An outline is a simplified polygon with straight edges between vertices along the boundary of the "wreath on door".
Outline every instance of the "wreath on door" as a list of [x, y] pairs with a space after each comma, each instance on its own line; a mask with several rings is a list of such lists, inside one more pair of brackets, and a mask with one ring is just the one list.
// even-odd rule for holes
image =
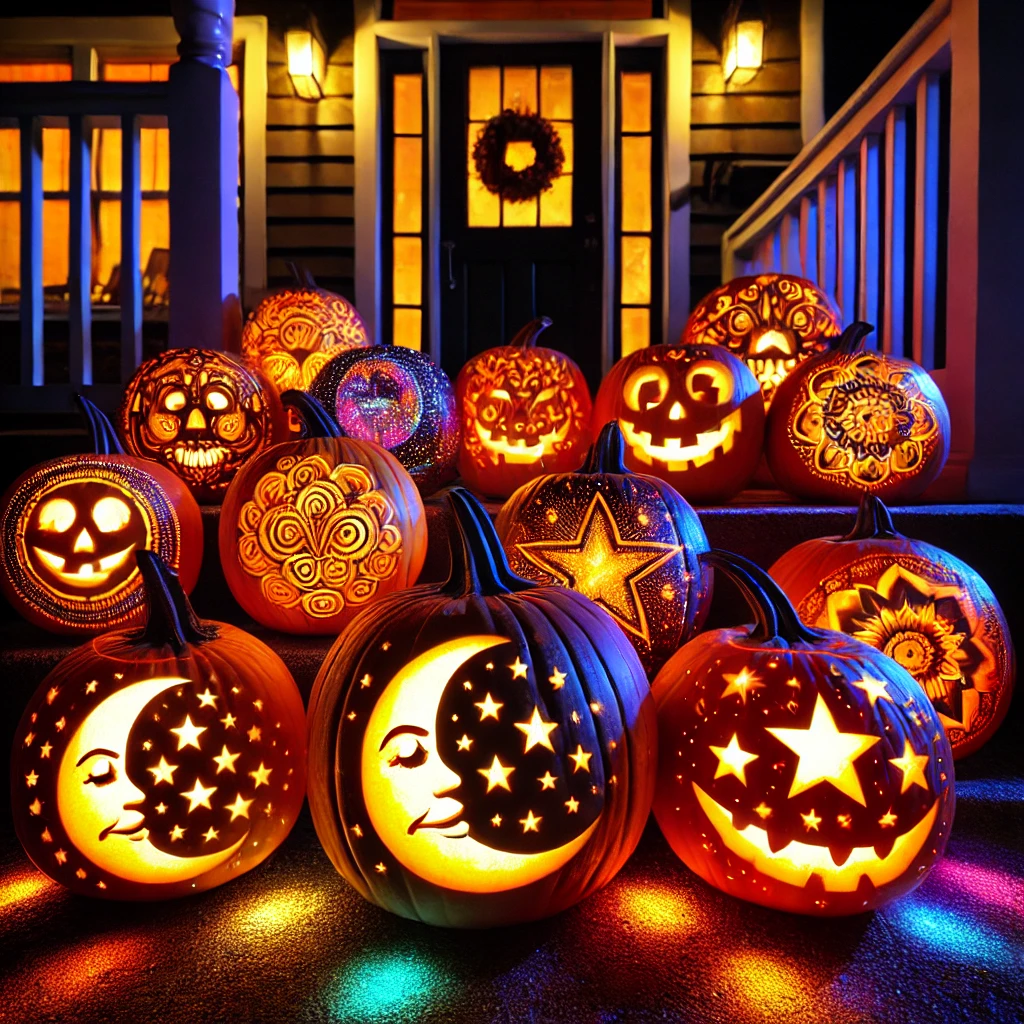
[[[562, 173], [565, 157], [559, 134], [551, 122], [537, 114], [506, 109], [488, 121], [480, 131], [473, 149], [474, 164], [481, 181], [488, 191], [514, 203], [524, 202], [551, 188], [554, 181]], [[505, 161], [508, 143], [525, 141], [532, 145], [535, 157], [531, 165], [517, 171]]]

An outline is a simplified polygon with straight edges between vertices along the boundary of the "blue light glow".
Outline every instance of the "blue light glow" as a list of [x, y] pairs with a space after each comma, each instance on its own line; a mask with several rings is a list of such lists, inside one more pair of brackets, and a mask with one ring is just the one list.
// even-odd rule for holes
[[330, 1014], [333, 1020], [365, 1022], [408, 1019], [427, 1008], [433, 993], [445, 980], [437, 966], [415, 952], [369, 952], [348, 965], [332, 984], [327, 1000]]
[[956, 797], [958, 801], [975, 801], [989, 803], [1024, 803], [1024, 782], [1019, 779], [990, 779], [956, 780]]

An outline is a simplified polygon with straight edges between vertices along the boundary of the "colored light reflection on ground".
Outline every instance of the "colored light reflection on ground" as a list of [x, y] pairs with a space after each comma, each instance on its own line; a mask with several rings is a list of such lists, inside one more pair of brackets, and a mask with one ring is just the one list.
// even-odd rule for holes
[[43, 874], [33, 869], [13, 872], [0, 880], [0, 913], [13, 905], [24, 903], [39, 895], [46, 890], [53, 888], [55, 884]]
[[333, 982], [328, 998], [329, 1013], [334, 1020], [368, 1022], [385, 1019], [411, 1019], [428, 1008], [435, 993], [446, 981], [436, 965], [415, 953], [395, 951], [367, 952], [350, 962]]
[[315, 891], [297, 890], [288, 890], [281, 892], [272, 892], [255, 898], [235, 914], [234, 923], [245, 932], [252, 932], [261, 939], [273, 938], [289, 932], [296, 922], [317, 912], [324, 902], [323, 896]]
[[1024, 918], [1024, 881], [1006, 872], [946, 857], [933, 869], [933, 876], [941, 881], [943, 885], [953, 893], [964, 893], [994, 908], [1009, 911]]
[[660, 934], [693, 932], [698, 926], [698, 912], [696, 907], [682, 895], [669, 887], [655, 884], [627, 883], [618, 887], [618, 909], [630, 924], [639, 932], [648, 932]]
[[751, 1013], [765, 1020], [784, 1019], [805, 1009], [813, 1003], [814, 997], [813, 983], [791, 962], [766, 950], [741, 950], [725, 955], [715, 975], [716, 986], [720, 988]]

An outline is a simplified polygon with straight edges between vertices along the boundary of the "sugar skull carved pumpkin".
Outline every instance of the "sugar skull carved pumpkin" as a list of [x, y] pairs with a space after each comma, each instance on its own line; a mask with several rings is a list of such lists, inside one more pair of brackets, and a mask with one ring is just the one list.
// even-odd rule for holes
[[449, 491], [453, 567], [449, 582], [390, 595], [352, 621], [327, 656], [314, 686], [309, 709], [309, 799], [316, 830], [334, 865], [364, 897], [401, 916], [442, 926], [485, 927], [538, 919], [572, 905], [610, 880], [635, 847], [648, 814], [654, 779], [655, 720], [644, 671], [631, 645], [608, 615], [582, 595], [561, 588], [540, 587], [511, 573], [487, 514], [464, 489]]
[[682, 333], [681, 342], [723, 345], [744, 361], [756, 378], [763, 394], [766, 408], [771, 402], [776, 388], [800, 361], [828, 349], [830, 340], [840, 334], [840, 318], [827, 296], [811, 282], [792, 275], [768, 273], [750, 277], [735, 278], [709, 293], [695, 308]]
[[12, 484], [0, 504], [0, 585], [11, 604], [29, 620], [55, 633], [90, 634], [144, 620], [143, 588], [133, 553], [152, 548], [179, 570], [186, 591], [196, 584], [202, 559], [203, 533], [200, 510], [183, 483], [173, 473], [153, 463], [124, 455], [109, 420], [93, 403], [79, 396], [78, 400], [92, 431], [94, 453], [62, 457], [32, 468]]
[[513, 571], [527, 579], [570, 587], [595, 601], [614, 618], [633, 644], [648, 674], [652, 676], [669, 656], [701, 628], [711, 599], [711, 579], [698, 558], [709, 546], [696, 513], [672, 487], [656, 477], [630, 473], [624, 466], [622, 434], [614, 421], [604, 426], [585, 465], [578, 472], [540, 476], [518, 489], [499, 511], [495, 524]]
[[654, 815], [673, 849], [692, 870], [725, 893], [773, 908], [815, 915], [844, 915], [875, 909], [917, 887], [942, 853], [949, 836], [954, 810], [953, 760], [948, 739], [924, 691], [903, 668], [868, 645], [843, 634], [804, 626], [779, 588], [762, 570], [738, 556], [713, 551], [707, 560], [741, 587], [755, 617], [755, 625], [705, 632], [674, 654], [652, 684], [658, 709], [660, 760]]
[[269, 628], [300, 634], [337, 634], [364, 606], [391, 592], [412, 586], [419, 574], [426, 554], [426, 523], [421, 498], [411, 478], [395, 457], [375, 443], [346, 438], [316, 400], [302, 392], [285, 392], [285, 404], [297, 406], [307, 426], [307, 437], [273, 446], [247, 463], [232, 482], [222, 508], [219, 529], [220, 562], [234, 597], [250, 616]]
[[704, 503], [726, 500], [743, 488], [753, 475], [760, 461], [764, 432], [764, 410], [756, 380], [743, 364], [724, 347], [712, 345], [656, 345], [630, 354], [615, 364], [602, 382], [594, 405], [594, 425], [616, 419], [625, 438], [625, 463], [630, 469], [663, 478], [691, 502]]
[[424, 496], [453, 478], [459, 430], [453, 387], [445, 372], [422, 353], [399, 346], [383, 345], [342, 353], [327, 363], [308, 391], [329, 411], [348, 438], [373, 442], [390, 451], [407, 470]]
[[1015, 676], [1014, 654], [1007, 623], [992, 590], [971, 567], [939, 547], [898, 534], [886, 507], [875, 495], [864, 494], [854, 529], [844, 537], [827, 537], [803, 541], [780, 558], [769, 570], [807, 624], [845, 632], [893, 657], [917, 680], [930, 698], [951, 742], [954, 757], [960, 758], [978, 749], [993, 735], [1009, 708]]
[[524, 327], [508, 345], [484, 351], [467, 362], [456, 379], [456, 396], [462, 419], [462, 441], [458, 464], [460, 475], [470, 488], [481, 494], [504, 498], [532, 478], [547, 473], [570, 472], [582, 465], [590, 443], [591, 397], [579, 367], [561, 352], [535, 345], [538, 337], [552, 322], [543, 316]]
[[275, 390], [256, 372], [225, 352], [200, 349], [171, 349], [142, 364], [128, 383], [118, 418], [118, 429], [129, 453], [162, 464], [182, 478], [200, 503], [219, 503], [239, 466], [260, 451], [286, 436], [285, 417]]
[[349, 301], [339, 295], [317, 286], [311, 274], [292, 265], [295, 282], [294, 286], [282, 289], [264, 298], [246, 320], [242, 333], [242, 353], [246, 361], [261, 371], [279, 393], [291, 389], [308, 389], [319, 372], [332, 357], [345, 350], [369, 346], [371, 342], [359, 313]]
[[259, 640], [228, 624], [197, 620], [174, 574], [150, 551], [136, 553], [146, 589], [149, 617], [145, 629], [108, 632], [71, 652], [42, 682], [17, 727], [12, 763], [11, 803], [16, 832], [29, 857], [47, 875], [78, 894], [111, 899], [140, 900], [165, 899], [199, 892], [230, 881], [265, 860], [287, 836], [303, 804], [305, 773], [305, 737], [302, 698], [284, 663]]
[[799, 497], [856, 502], [865, 490], [892, 501], [917, 498], [938, 475], [946, 463], [950, 442], [949, 415], [941, 393], [926, 370], [907, 359], [864, 349], [864, 340], [874, 329], [863, 322], [849, 326], [834, 350], [806, 361], [779, 387], [769, 415], [766, 437], [766, 456], [773, 476], [780, 487]]

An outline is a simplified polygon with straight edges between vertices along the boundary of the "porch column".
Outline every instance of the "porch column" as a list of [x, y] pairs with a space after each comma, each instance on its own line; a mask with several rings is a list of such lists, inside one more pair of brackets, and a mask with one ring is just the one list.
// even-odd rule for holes
[[171, 347], [236, 348], [241, 324], [238, 223], [239, 128], [238, 99], [225, 70], [231, 58], [234, 0], [171, 0], [174, 25], [180, 37], [178, 62], [171, 66], [169, 77], [170, 181], [170, 238], [171, 244], [169, 332]]

